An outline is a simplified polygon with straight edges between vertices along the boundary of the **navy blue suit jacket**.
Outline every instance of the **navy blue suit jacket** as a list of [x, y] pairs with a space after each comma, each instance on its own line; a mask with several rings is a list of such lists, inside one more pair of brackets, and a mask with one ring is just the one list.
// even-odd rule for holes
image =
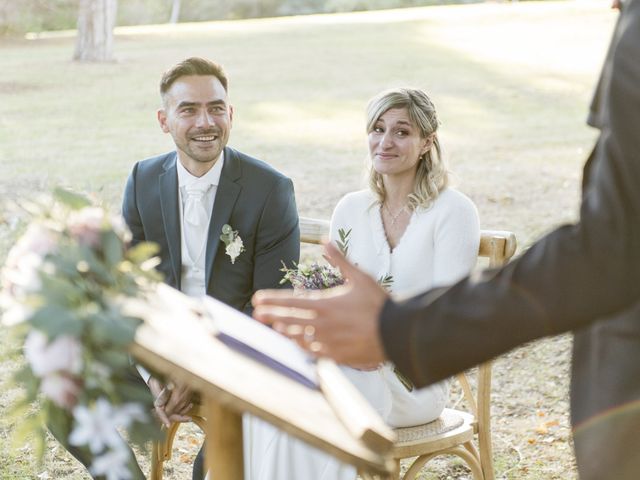
[[[282, 273], [282, 261], [290, 266], [299, 259], [300, 242], [298, 218], [292, 182], [267, 164], [228, 147], [224, 151], [224, 163], [212, 213], [206, 250], [206, 276], [207, 294], [235, 308], [249, 313], [251, 309], [250, 298], [257, 289], [278, 288]], [[181, 278], [181, 237], [176, 151], [135, 163], [126, 185], [123, 203], [123, 215], [133, 235], [133, 242], [152, 241], [159, 245], [161, 262], [158, 268], [167, 284], [179, 289]], [[219, 235], [225, 223], [238, 231], [246, 249], [232, 264]]]

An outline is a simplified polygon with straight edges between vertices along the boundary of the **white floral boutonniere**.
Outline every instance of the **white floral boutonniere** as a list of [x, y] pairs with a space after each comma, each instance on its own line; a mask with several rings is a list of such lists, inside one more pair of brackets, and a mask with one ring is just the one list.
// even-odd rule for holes
[[241, 253], [245, 251], [244, 245], [242, 240], [237, 231], [233, 230], [231, 226], [225, 223], [222, 228], [222, 233], [220, 236], [221, 241], [223, 241], [226, 246], [225, 252], [230, 258], [233, 265], [236, 259]]

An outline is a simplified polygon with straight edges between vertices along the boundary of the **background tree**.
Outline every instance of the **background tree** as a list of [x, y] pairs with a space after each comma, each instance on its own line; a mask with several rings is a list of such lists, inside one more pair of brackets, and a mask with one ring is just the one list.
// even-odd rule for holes
[[91, 62], [104, 62], [113, 60], [113, 31], [116, 22], [117, 6], [117, 0], [80, 0], [78, 17], [76, 46], [73, 60]]
[[170, 23], [174, 24], [178, 22], [180, 14], [181, 2], [181, 0], [172, 0], [172, 5], [171, 14], [169, 22]]

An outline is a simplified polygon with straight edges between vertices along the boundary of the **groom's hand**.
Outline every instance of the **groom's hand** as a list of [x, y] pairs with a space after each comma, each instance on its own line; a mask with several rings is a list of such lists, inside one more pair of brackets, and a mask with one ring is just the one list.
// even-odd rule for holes
[[177, 382], [172, 382], [172, 387], [170, 391], [170, 396], [164, 408], [164, 411], [172, 422], [187, 422], [191, 421], [191, 417], [188, 414], [193, 407], [193, 392], [187, 385]]
[[165, 385], [156, 378], [150, 377], [148, 384], [154, 399], [154, 404], [155, 412], [158, 418], [166, 427], [170, 426], [172, 422], [186, 422], [191, 421], [191, 417], [187, 414], [193, 406], [191, 400], [193, 395], [190, 389], [185, 385], [172, 383]]

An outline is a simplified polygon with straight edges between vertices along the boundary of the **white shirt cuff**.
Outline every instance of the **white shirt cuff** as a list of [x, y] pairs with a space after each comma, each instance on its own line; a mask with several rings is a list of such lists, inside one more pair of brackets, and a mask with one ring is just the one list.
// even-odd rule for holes
[[149, 380], [151, 377], [151, 373], [142, 366], [137, 364], [136, 368], [144, 381], [148, 385]]

